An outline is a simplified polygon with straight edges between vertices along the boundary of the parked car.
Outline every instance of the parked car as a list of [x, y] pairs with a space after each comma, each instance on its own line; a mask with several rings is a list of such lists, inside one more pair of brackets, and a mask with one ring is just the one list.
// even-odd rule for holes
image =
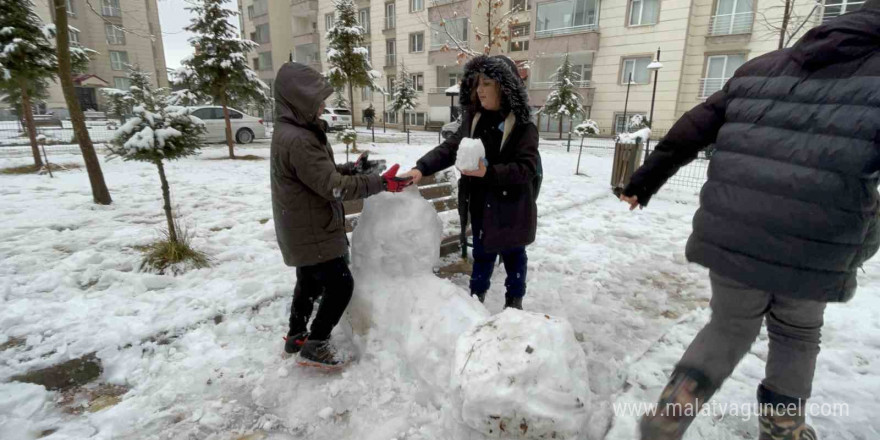
[[343, 108], [326, 108], [320, 118], [328, 124], [329, 131], [340, 130], [347, 128], [352, 128], [352, 114], [350, 110]]
[[[267, 138], [266, 128], [263, 124], [263, 120], [246, 114], [240, 111], [230, 108], [228, 108], [232, 131], [236, 143], [243, 144], [247, 144], [258, 138]], [[198, 106], [193, 108], [192, 115], [204, 121], [206, 130], [205, 137], [206, 142], [226, 142], [226, 129], [222, 106]]]
[[441, 137], [445, 140], [450, 136], [458, 131], [461, 124], [461, 117], [451, 122], [444, 125], [441, 129]]

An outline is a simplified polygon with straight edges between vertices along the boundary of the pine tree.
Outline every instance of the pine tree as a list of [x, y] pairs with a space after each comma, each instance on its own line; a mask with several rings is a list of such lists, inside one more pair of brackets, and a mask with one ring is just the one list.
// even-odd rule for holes
[[357, 23], [357, 12], [353, 0], [334, 0], [337, 18], [334, 27], [328, 30], [327, 36], [328, 44], [328, 61], [331, 67], [326, 74], [332, 86], [336, 88], [348, 87], [348, 100], [351, 105], [350, 109], [354, 115], [353, 87], [370, 87], [374, 89], [379, 88], [374, 81], [382, 75], [373, 69], [368, 59], [369, 51], [364, 47], [365, 29]]
[[88, 174], [94, 202], [105, 206], [113, 202], [106, 184], [101, 167], [87, 128], [84, 115], [80, 106], [73, 81], [73, 72], [78, 71], [88, 59], [89, 50], [78, 47], [71, 47], [69, 40], [69, 33], [64, 31], [55, 33], [55, 29], [68, 29], [67, 0], [51, 0], [55, 10], [55, 26], [46, 26], [49, 36], [53, 33], [56, 41], [57, 59], [57, 72], [69, 113], [75, 137], [79, 145]]
[[563, 63], [557, 70], [553, 77], [556, 83], [556, 90], [550, 93], [543, 108], [539, 112], [550, 117], [559, 117], [559, 131], [560, 139], [562, 139], [562, 123], [564, 117], [569, 117], [572, 122], [576, 118], [584, 116], [583, 99], [572, 80], [579, 80], [579, 74], [572, 71], [572, 67], [567, 52], [563, 59]]
[[579, 173], [579, 166], [581, 158], [583, 147], [584, 138], [594, 136], [598, 136], [600, 132], [598, 124], [592, 120], [587, 120], [575, 127], [574, 132], [581, 137], [578, 159], [576, 167], [576, 175], [580, 174]]
[[336, 108], [348, 108], [348, 103], [344, 96], [342, 92], [342, 88], [335, 88], [335, 92], [332, 105]]
[[[31, 144], [35, 167], [43, 166], [36, 139], [37, 135], [33, 115], [33, 105], [48, 97], [48, 81], [57, 75], [58, 63], [56, 52], [49, 40], [54, 37], [54, 26], [45, 26], [41, 20], [34, 12], [34, 3], [30, 0], [0, 0], [0, 90], [8, 97], [7, 101], [13, 105], [19, 117], [25, 119], [25, 128]], [[76, 64], [83, 68], [83, 60], [79, 57]]]
[[403, 111], [403, 124], [404, 132], [406, 132], [406, 126], [407, 122], [406, 115], [406, 111], [414, 109], [417, 104], [417, 95], [411, 78], [404, 64], [401, 64], [401, 69], [395, 81], [395, 88], [392, 99], [391, 104], [392, 111], [396, 112]]
[[164, 161], [178, 159], [196, 154], [201, 146], [200, 136], [204, 131], [204, 123], [190, 115], [190, 108], [168, 106], [165, 89], [154, 90], [151, 85], [150, 76], [138, 68], [132, 68], [129, 73], [132, 85], [127, 93], [129, 100], [133, 105], [133, 117], [115, 132], [110, 149], [113, 157], [119, 157], [127, 161], [131, 160], [152, 163], [158, 168], [168, 231], [168, 240], [152, 246], [144, 263], [161, 271], [171, 265], [190, 259], [197, 268], [205, 265], [206, 261], [203, 255], [190, 249], [175, 222], [171, 205], [169, 185], [165, 174]]
[[114, 88], [104, 88], [100, 91], [105, 97], [112, 114], [116, 115], [119, 119], [121, 124], [125, 124], [125, 115], [131, 111], [132, 105], [132, 98], [130, 92]]
[[245, 54], [259, 47], [252, 41], [239, 39], [237, 29], [227, 19], [237, 13], [223, 7], [227, 0], [193, 0], [194, 6], [185, 8], [196, 16], [185, 29], [196, 35], [189, 42], [198, 48], [196, 54], [183, 60], [181, 67], [176, 73], [179, 84], [194, 94], [209, 97], [222, 106], [226, 127], [226, 137], [230, 158], [234, 159], [234, 141], [228, 109], [233, 104], [241, 106], [248, 103], [253, 103], [259, 106], [268, 104], [271, 100], [269, 87], [258, 78], [256, 73], [249, 67]]

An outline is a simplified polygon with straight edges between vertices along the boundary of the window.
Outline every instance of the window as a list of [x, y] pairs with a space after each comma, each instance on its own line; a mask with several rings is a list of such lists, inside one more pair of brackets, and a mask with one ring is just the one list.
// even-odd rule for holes
[[124, 90], [128, 91], [131, 86], [131, 82], [130, 78], [122, 77], [114, 77], [114, 87], [120, 90]]
[[129, 62], [127, 52], [119, 51], [110, 51], [111, 70], [120, 71], [125, 70]]
[[262, 52], [258, 54], [258, 70], [273, 70], [272, 53], [267, 51], [268, 52]]
[[391, 39], [386, 41], [386, 55], [385, 66], [396, 66], [396, 40]]
[[70, 29], [68, 32], [69, 36], [69, 43], [72, 45], [80, 46], [80, 32], [75, 30]]
[[[542, 56], [537, 58], [532, 64], [530, 75], [530, 86], [534, 89], [556, 89], [556, 71], [563, 62], [564, 54], [555, 54], [550, 56]], [[572, 66], [572, 71], [576, 74], [573, 80], [576, 86], [582, 88], [589, 87], [592, 74], [592, 67], [594, 60], [594, 52], [575, 52], [569, 54], [569, 61]]]
[[111, 45], [125, 45], [125, 32], [120, 28], [113, 24], [107, 23], [105, 26], [105, 32], [107, 43]]
[[74, 3], [73, 0], [67, 0], [66, 3], [67, 10], [67, 14], [70, 16], [76, 16], [76, 11], [74, 7]]
[[522, 24], [511, 26], [510, 30], [510, 34], [511, 38], [529, 37], [530, 31], [530, 23]]
[[647, 68], [652, 61], [652, 57], [640, 57], [636, 58], [623, 59], [622, 74], [620, 79], [620, 83], [625, 85], [631, 79], [634, 84], [646, 84], [650, 82], [650, 73]]
[[453, 38], [458, 41], [465, 44], [467, 43], [467, 37], [468, 17], [456, 19], [447, 19], [442, 22], [431, 22], [431, 50], [437, 50], [442, 48], [447, 44], [454, 48], [454, 42]]
[[522, 11], [531, 10], [532, 6], [532, 4], [531, 6], [532, 0], [511, 0], [511, 9], [516, 8], [520, 8], [517, 10]]
[[629, 26], [633, 26], [652, 25], [657, 23], [659, 12], [659, 0], [631, 0], [630, 7]]
[[364, 8], [359, 10], [358, 15], [358, 22], [365, 30], [368, 34], [370, 31], [370, 8]]
[[448, 74], [448, 86], [451, 87], [460, 84], [461, 81], [463, 77], [463, 73], [452, 73]]
[[386, 111], [384, 115], [385, 117], [385, 121], [392, 124], [397, 124], [398, 120], [397, 121], [397, 116], [398, 116], [396, 112], [392, 112]]
[[262, 44], [270, 42], [270, 31], [269, 24], [262, 24], [255, 27], [255, 31], [252, 35], [252, 40], [257, 43]]
[[425, 125], [425, 118], [426, 114], [423, 112], [414, 113], [408, 112], [404, 115], [407, 119], [407, 124], [411, 126], [421, 126]]
[[211, 120], [224, 119], [223, 112], [221, 108], [208, 107], [210, 108], [202, 108], [197, 110], [193, 112], [193, 116], [203, 120]]
[[846, 13], [860, 9], [865, 2], [865, 0], [826, 0], [823, 11], [823, 17], [822, 19], [823, 23], [831, 19]]
[[121, 17], [121, 11], [120, 7], [119, 0], [102, 0], [102, 15], [107, 16], [117, 17]]
[[626, 125], [628, 125], [631, 121], [633, 116], [640, 115], [647, 120], [647, 116], [645, 113], [635, 112], [627, 112], [625, 119], [623, 113], [615, 113], [614, 133], [623, 133], [628, 132]]
[[387, 92], [393, 94], [395, 90], [395, 78], [393, 77], [388, 77], [387, 80]]
[[529, 40], [518, 40], [514, 41], [509, 41], [509, 52], [525, 51], [529, 51]]
[[328, 13], [330, 14], [325, 14], [325, 31], [330, 31], [335, 25], [335, 18], [334, 13]]
[[424, 8], [424, 0], [410, 0], [410, 12], [415, 12], [422, 11]]
[[706, 76], [702, 80], [700, 97], [706, 98], [723, 88], [726, 83], [733, 75], [736, 70], [745, 63], [745, 54], [732, 54], [730, 55], [716, 55], [707, 57]]
[[268, 0], [254, 0], [253, 5], [253, 18], [262, 16], [268, 14]]
[[372, 48], [371, 44], [366, 44], [365, 47], [367, 51], [367, 55], [366, 57], [368, 62], [372, 64]]
[[254, 17], [254, 13], [255, 9], [253, 5], [247, 7], [248, 13], [248, 17], [249, 19], [253, 19]]
[[728, 35], [748, 33], [751, 32], [754, 13], [753, 12], [753, 0], [718, 0], [715, 14], [712, 18], [709, 31], [711, 35]]
[[395, 3], [385, 3], [385, 29], [394, 29], [396, 25], [395, 14], [395, 10], [396, 8]]
[[362, 101], [373, 101], [373, 92], [372, 88], [368, 87], [365, 87], [361, 89], [362, 93], [361, 95]]
[[414, 73], [416, 74], [411, 74], [411, 78], [413, 87], [415, 91], [420, 92], [424, 92], [424, 75], [421, 73]]
[[598, 23], [599, 0], [561, 0], [563, 1], [550, 2], [539, 4], [537, 8], [536, 37], [544, 37], [588, 30], [594, 30]]
[[[243, 114], [237, 111], [233, 110], [228, 110], [229, 112], [229, 118], [232, 119], [243, 119]], [[222, 108], [221, 110], [220, 109], [222, 115]]]
[[412, 53], [424, 52], [424, 32], [418, 33], [413, 33], [409, 35], [409, 52]]

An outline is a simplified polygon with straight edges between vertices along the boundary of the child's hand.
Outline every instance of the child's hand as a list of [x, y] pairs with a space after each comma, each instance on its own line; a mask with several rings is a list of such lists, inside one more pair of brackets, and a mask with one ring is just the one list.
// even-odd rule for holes
[[487, 171], [487, 168], [485, 163], [485, 159], [481, 158], [479, 162], [479, 169], [472, 171], [461, 171], [463, 175], [480, 178], [484, 177]]

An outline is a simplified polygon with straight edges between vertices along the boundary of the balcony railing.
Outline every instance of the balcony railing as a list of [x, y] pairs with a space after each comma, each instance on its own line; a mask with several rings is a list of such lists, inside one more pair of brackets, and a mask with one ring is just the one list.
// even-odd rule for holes
[[385, 64], [385, 68], [386, 67], [396, 66], [396, 54], [386, 54]]
[[433, 7], [440, 6], [457, 2], [464, 1], [462, 0], [428, 0], [428, 8]]
[[105, 6], [102, 6], [102, 16], [117, 17], [121, 17], [121, 9], [117, 7], [107, 5], [103, 5]]
[[[531, 89], [555, 89], [557, 84], [555, 81], [536, 81], [531, 83]], [[581, 88], [587, 88], [591, 87], [591, 80], [577, 80], [572, 82], [576, 87]]]
[[717, 15], [712, 17], [709, 30], [709, 34], [713, 36], [745, 34], [751, 33], [752, 29], [754, 14], [753, 12], [741, 12], [743, 13], [725, 14]]
[[396, 26], [396, 20], [395, 16], [386, 16], [385, 19], [384, 29], [382, 30], [390, 30], [395, 28]]
[[597, 30], [597, 24], [586, 24], [588, 25], [575, 26], [553, 29], [537, 30], [535, 34], [535, 38], [540, 38], [557, 36], [583, 32], [593, 31]]
[[721, 90], [729, 79], [730, 78], [702, 78], [700, 82], [700, 98], [707, 98], [716, 92]]

